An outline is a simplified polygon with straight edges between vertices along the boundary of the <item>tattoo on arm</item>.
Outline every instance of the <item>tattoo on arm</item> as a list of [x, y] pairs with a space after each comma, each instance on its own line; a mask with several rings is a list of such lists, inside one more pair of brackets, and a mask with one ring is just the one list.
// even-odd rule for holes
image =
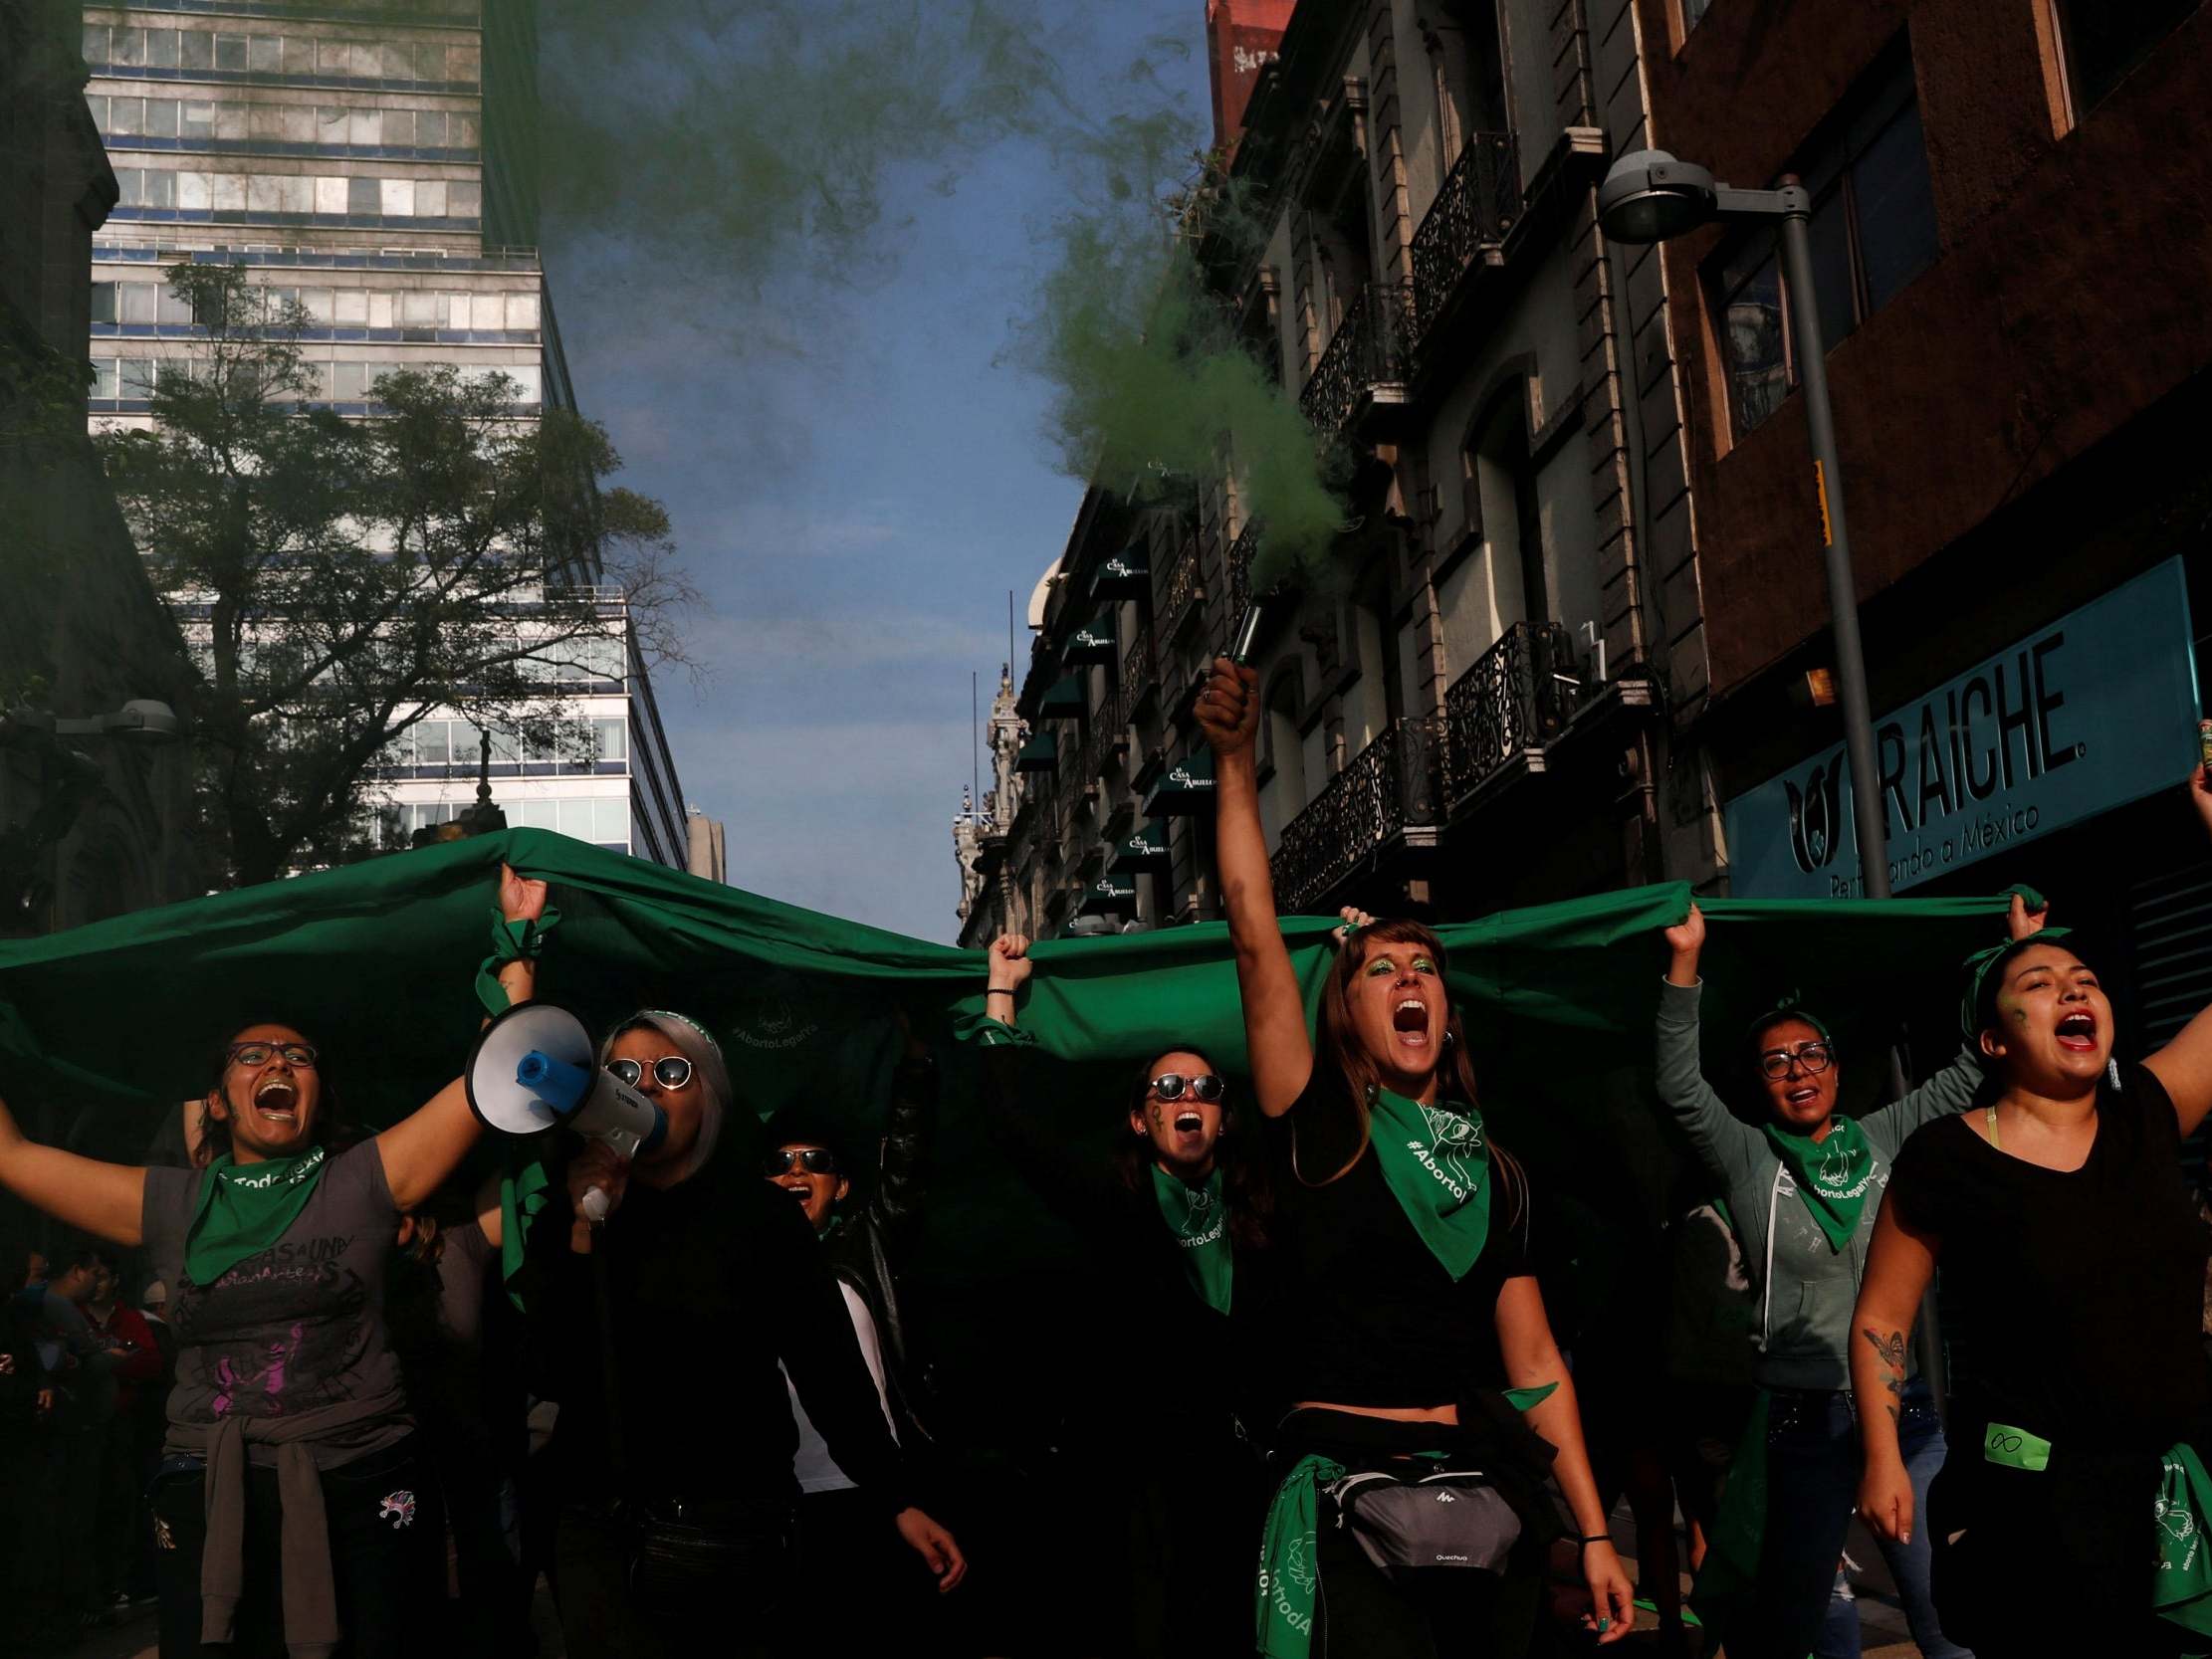
[[1862, 1333], [1887, 1368], [1901, 1375], [1905, 1365], [1905, 1339], [1902, 1332], [1893, 1332], [1883, 1337], [1871, 1328], [1864, 1328]]
[[1885, 1402], [1885, 1407], [1894, 1427], [1900, 1423], [1900, 1413], [1899, 1406], [1895, 1401]]

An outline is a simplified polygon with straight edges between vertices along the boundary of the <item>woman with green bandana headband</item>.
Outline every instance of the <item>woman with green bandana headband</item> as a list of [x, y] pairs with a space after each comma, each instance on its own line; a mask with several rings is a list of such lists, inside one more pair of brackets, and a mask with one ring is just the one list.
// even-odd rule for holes
[[[1271, 1659], [1425, 1659], [1523, 1652], [1532, 1634], [1545, 1548], [1559, 1532], [1543, 1489], [1553, 1477], [1573, 1518], [1568, 1541], [1593, 1604], [1584, 1621], [1604, 1644], [1624, 1638], [1633, 1622], [1632, 1589], [1613, 1549], [1586, 1454], [1573, 1385], [1550, 1329], [1529, 1255], [1530, 1193], [1517, 1163], [1489, 1142], [1475, 1102], [1473, 1066], [1445, 985], [1445, 956], [1434, 933], [1414, 922], [1380, 922], [1351, 932], [1323, 989], [1318, 1049], [1276, 915], [1253, 761], [1259, 702], [1255, 672], [1217, 658], [1196, 711], [1217, 757], [1217, 861], [1239, 982], [1252, 1078], [1277, 1211], [1270, 1227], [1278, 1315], [1270, 1348], [1289, 1411], [1272, 1433], [1280, 1485], [1268, 1519], [1255, 1601], [1260, 1650]], [[1452, 1505], [1418, 1502], [1432, 1483]]]
[[[1949, 1418], [1955, 1454], [1923, 1502], [1902, 1471], [1896, 1426], [1888, 1410], [1861, 1414], [1865, 1461], [1859, 1508], [1879, 1535], [1932, 1544], [1935, 1597], [1946, 1626], [1988, 1659], [2066, 1652], [2157, 1656], [2212, 1650], [2212, 1597], [2204, 1526], [2211, 1521], [2202, 1456], [2212, 1444], [2212, 1387], [2200, 1337], [2208, 1240], [2181, 1178], [2182, 1144], [2212, 1113], [2212, 1007], [2200, 1011], [2139, 1064], [2118, 1059], [2114, 1010], [2093, 969], [2056, 929], [1980, 952], [1966, 963], [1961, 1027], [1992, 1076], [1991, 1104], [1915, 1133], [1897, 1158], [1854, 1315], [1853, 1376], [1864, 1399], [1901, 1387], [1905, 1332], [1938, 1264], [1953, 1363]], [[2187, 792], [2210, 830], [2212, 793], [2200, 766]]]
[[1019, 1001], [1034, 966], [1025, 936], [1007, 933], [990, 947], [986, 1018], [966, 1034], [983, 1049], [981, 1101], [995, 1139], [1029, 1185], [1080, 1236], [1093, 1268], [1084, 1296], [1082, 1381], [1067, 1392], [1069, 1457], [1097, 1474], [1087, 1483], [1113, 1496], [1096, 1517], [1111, 1606], [1100, 1620], [1099, 1652], [1209, 1659], [1250, 1650], [1249, 1546], [1260, 1508], [1259, 1468], [1240, 1425], [1254, 1417], [1243, 1381], [1256, 1371], [1248, 1350], [1265, 1304], [1259, 1276], [1267, 1205], [1256, 1167], [1242, 1151], [1233, 1088], [1202, 1051], [1176, 1046], [1153, 1056], [1134, 1076], [1111, 1159], [1069, 1147], [1063, 1119], [1039, 1110], [1044, 1086], [1019, 1025]]
[[[194, 1168], [109, 1165], [27, 1141], [0, 1106], [0, 1185], [67, 1224], [126, 1247], [143, 1246], [172, 1292], [170, 1318], [179, 1342], [164, 1460], [152, 1492], [162, 1659], [218, 1650], [241, 1659], [324, 1659], [341, 1643], [353, 1659], [400, 1659], [423, 1650], [431, 1611], [442, 1605], [442, 1545], [435, 1520], [417, 1525], [417, 1497], [433, 1484], [384, 1327], [384, 1285], [401, 1212], [421, 1206], [458, 1166], [480, 1133], [459, 1078], [394, 1127], [350, 1144], [337, 1132], [329, 1056], [306, 1032], [291, 1024], [258, 1021], [230, 1033], [201, 1102]], [[544, 914], [547, 886], [503, 868], [498, 902], [502, 925], [535, 923]], [[533, 994], [535, 963], [521, 954], [500, 966], [499, 983], [515, 1001]]]
[[[1657, 1091], [1721, 1188], [1755, 1283], [1760, 1396], [1751, 1420], [1765, 1464], [1763, 1515], [1742, 1508], [1757, 1479], [1741, 1484], [1714, 1531], [1733, 1543], [1700, 1576], [1700, 1609], [1712, 1613], [1722, 1582], [1747, 1575], [1752, 1586], [1730, 1611], [1727, 1648], [1745, 1659], [1796, 1659], [1840, 1644], [1821, 1642], [1860, 1472], [1849, 1364], [1849, 1318], [1891, 1158], [1915, 1128], [1968, 1106], [1980, 1082], [1979, 1068], [1968, 1054], [1901, 1100], [1857, 1120], [1838, 1114], [1839, 1048], [1819, 1015], [1789, 999], [1758, 1018], [1746, 1033], [1746, 1072], [1757, 1088], [1762, 1121], [1748, 1125], [1732, 1114], [1700, 1074], [1699, 971], [1706, 923], [1694, 904], [1683, 923], [1664, 931], [1671, 954], [1657, 1017]], [[1925, 1540], [1884, 1548], [1915, 1641], [1928, 1659], [1959, 1659], [1967, 1651], [1945, 1637], [1929, 1595]], [[1900, 1398], [1901, 1429], [1912, 1480], [1922, 1493], [1945, 1459], [1944, 1433], [1926, 1387], [1915, 1377]], [[2024, 935], [2043, 922], [2016, 894], [2009, 927]]]

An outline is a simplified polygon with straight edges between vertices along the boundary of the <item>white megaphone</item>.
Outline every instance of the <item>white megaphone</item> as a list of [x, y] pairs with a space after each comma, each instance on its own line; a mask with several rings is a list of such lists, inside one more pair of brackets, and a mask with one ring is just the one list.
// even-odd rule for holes
[[[564, 1124], [586, 1139], [601, 1141], [626, 1161], [654, 1151], [666, 1137], [667, 1119], [661, 1108], [596, 1064], [588, 1030], [576, 1016], [555, 1004], [532, 1001], [515, 1005], [496, 1017], [480, 1034], [463, 1077], [471, 1112], [488, 1128], [509, 1136], [532, 1136]], [[582, 1203], [587, 1221], [604, 1221], [609, 1206], [603, 1190], [593, 1187]]]

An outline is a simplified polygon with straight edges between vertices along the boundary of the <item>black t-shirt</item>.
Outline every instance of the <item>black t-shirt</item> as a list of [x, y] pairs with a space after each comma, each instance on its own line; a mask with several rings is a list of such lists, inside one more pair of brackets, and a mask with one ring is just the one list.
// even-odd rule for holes
[[2193, 1430], [2212, 1403], [2200, 1331], [2208, 1237], [2185, 1188], [2180, 1167], [2178, 1127], [2169, 1097], [2153, 1073], [2133, 1066], [2120, 1089], [2100, 1088], [2097, 1137], [2082, 1168], [2062, 1173], [1991, 1147], [1962, 1114], [1938, 1120], [1911, 1135], [1895, 1159], [1886, 1200], [1905, 1223], [1938, 1239], [1944, 1303], [1956, 1355], [1953, 1390], [1958, 1418], [1978, 1441], [1990, 1421], [2025, 1429], [2063, 1448], [2161, 1451]]
[[1495, 1329], [1495, 1304], [1506, 1279], [1532, 1275], [1526, 1196], [1497, 1177], [1494, 1159], [1488, 1237], [1474, 1266], [1456, 1283], [1423, 1240], [1389, 1186], [1370, 1146], [1340, 1178], [1329, 1180], [1360, 1144], [1358, 1115], [1340, 1083], [1318, 1071], [1290, 1112], [1262, 1123], [1277, 1212], [1271, 1236], [1280, 1255], [1274, 1336], [1269, 1345], [1285, 1398], [1367, 1406], [1430, 1406], [1457, 1402], [1469, 1389], [1502, 1387], [1507, 1383]]

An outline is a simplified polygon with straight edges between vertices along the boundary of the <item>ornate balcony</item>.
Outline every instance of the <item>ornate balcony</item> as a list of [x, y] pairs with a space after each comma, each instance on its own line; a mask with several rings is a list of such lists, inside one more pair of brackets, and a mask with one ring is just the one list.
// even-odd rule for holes
[[1522, 215], [1522, 203], [1516, 140], [1512, 133], [1478, 132], [1469, 135], [1460, 155], [1415, 235], [1411, 246], [1416, 339], [1425, 339], [1448, 307], [1469, 269], [1496, 262], [1503, 240]]
[[1127, 748], [1126, 718], [1117, 688], [1110, 688], [1090, 717], [1082, 751], [1080, 782], [1086, 785], [1105, 776]]
[[1204, 598], [1199, 551], [1195, 537], [1186, 536], [1178, 547], [1174, 563], [1169, 572], [1159, 608], [1162, 638], [1173, 639], [1194, 609], [1195, 602]]
[[1561, 623], [1516, 623], [1445, 692], [1444, 797], [1453, 812], [1484, 786], [1516, 769], [1534, 773], [1545, 768], [1544, 749], [1566, 726], [1581, 698], [1581, 666], [1571, 637]]
[[1300, 408], [1312, 425], [1325, 432], [1342, 431], [1365, 410], [1377, 404], [1404, 402], [1406, 381], [1410, 377], [1414, 291], [1411, 285], [1372, 283], [1364, 286], [1344, 315], [1300, 397]]
[[1340, 885], [1410, 828], [1435, 825], [1438, 816], [1438, 776], [1442, 727], [1436, 716], [1400, 720], [1380, 733], [1284, 829], [1269, 863], [1279, 908], [1285, 915], [1320, 909]]
[[1157, 671], [1151, 631], [1140, 623], [1121, 664], [1119, 687], [1121, 707], [1127, 719], [1133, 720], [1153, 696], [1157, 685]]

